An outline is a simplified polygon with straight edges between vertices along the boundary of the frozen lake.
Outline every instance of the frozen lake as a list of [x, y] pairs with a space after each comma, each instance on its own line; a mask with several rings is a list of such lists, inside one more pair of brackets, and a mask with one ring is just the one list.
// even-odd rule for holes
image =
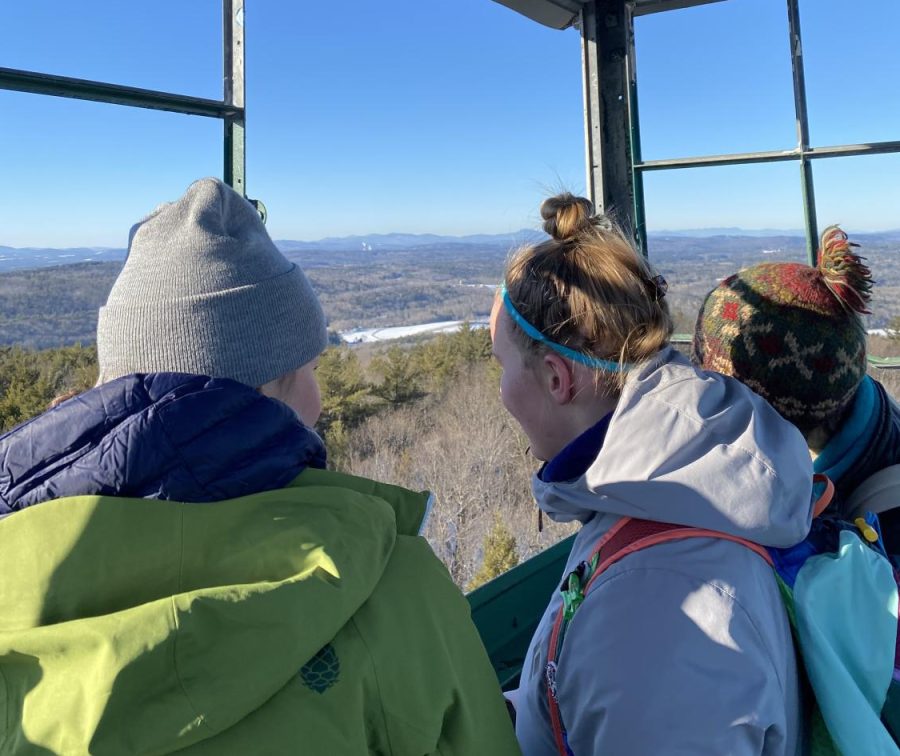
[[[339, 332], [341, 337], [346, 343], [354, 344], [359, 343], [371, 343], [388, 341], [426, 334], [451, 333], [458, 331], [464, 321], [455, 320], [429, 323], [409, 326], [386, 327], [370, 329], [357, 329]], [[488, 326], [488, 320], [469, 321], [471, 328], [483, 328]]]

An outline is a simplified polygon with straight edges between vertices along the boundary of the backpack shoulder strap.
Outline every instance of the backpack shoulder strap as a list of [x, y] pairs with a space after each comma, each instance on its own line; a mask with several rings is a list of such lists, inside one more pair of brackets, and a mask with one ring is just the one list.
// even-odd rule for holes
[[585, 595], [597, 578], [611, 566], [629, 554], [666, 542], [688, 538], [711, 538], [739, 543], [759, 555], [771, 566], [773, 562], [766, 548], [746, 539], [715, 530], [628, 518], [623, 518], [612, 530], [608, 539], [602, 538], [595, 550], [599, 557], [597, 567], [585, 585], [584, 589]]
[[873, 474], [857, 487], [848, 500], [848, 507], [851, 514], [850, 519], [871, 512], [875, 514], [879, 514], [900, 506], [900, 463], [885, 468]]
[[545, 677], [548, 704], [555, 742], [560, 756], [573, 756], [567, 741], [567, 735], [562, 719], [557, 696], [556, 681], [557, 664], [568, 625], [596, 579], [611, 566], [629, 554], [666, 542], [688, 538], [712, 538], [740, 543], [756, 553], [772, 566], [772, 559], [764, 547], [739, 537], [717, 531], [679, 525], [625, 517], [616, 522], [598, 542], [588, 561], [580, 564], [562, 583], [563, 605], [559, 610], [551, 633]]
[[[563, 603], [558, 612], [551, 632], [545, 676], [547, 698], [555, 742], [560, 756], [571, 756], [557, 698], [556, 677], [557, 665], [568, 625], [593, 584], [609, 567], [628, 555], [661, 543], [688, 538], [710, 538], [735, 542], [748, 548], [774, 567], [773, 559], [765, 547], [734, 535], [707, 529], [625, 517], [616, 522], [596, 544], [588, 560], [582, 563], [565, 578], [561, 587]], [[834, 485], [825, 475], [816, 474], [813, 479], [819, 496], [812, 506], [812, 517], [818, 517], [831, 502], [834, 492]]]

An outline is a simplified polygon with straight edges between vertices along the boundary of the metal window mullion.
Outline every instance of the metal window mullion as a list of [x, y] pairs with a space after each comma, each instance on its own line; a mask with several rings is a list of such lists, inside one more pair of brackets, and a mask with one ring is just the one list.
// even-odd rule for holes
[[583, 6], [581, 18], [582, 54], [582, 67], [585, 141], [586, 194], [596, 207], [601, 208], [603, 201], [602, 176], [602, 129], [599, 96], [599, 68], [596, 32], [596, 22], [597, 6], [596, 2], [588, 2]]
[[802, 152], [798, 149], [782, 151], [768, 151], [687, 157], [653, 160], [634, 163], [634, 170], [638, 172], [673, 169], [773, 162], [807, 159], [812, 160], [825, 158], [900, 153], [900, 141], [885, 141], [865, 144], [835, 145], [822, 147], [811, 147]]
[[807, 254], [810, 265], [815, 265], [818, 240], [815, 197], [812, 167], [808, 154], [809, 142], [808, 116], [799, 10], [799, 0], [787, 0], [787, 5], [793, 78], [793, 89], [798, 141], [804, 213], [807, 242]]
[[224, 89], [223, 98], [226, 104], [232, 106], [232, 112], [223, 119], [224, 137], [224, 181], [246, 197], [245, 122], [245, 81], [244, 70], [245, 56], [244, 33], [244, 0], [223, 0], [223, 75]]
[[160, 110], [183, 114], [219, 118], [224, 118], [233, 112], [229, 103], [172, 93], [29, 71], [0, 67], [0, 89], [126, 106]]
[[599, 211], [614, 217], [624, 225], [633, 224], [632, 213], [633, 192], [631, 155], [628, 130], [628, 93], [626, 69], [627, 48], [625, 4], [611, 0], [592, 0], [583, 6], [581, 20], [584, 85], [587, 179], [588, 194]]
[[643, 180], [643, 174], [635, 169], [635, 165], [642, 163], [640, 122], [639, 118], [634, 21], [634, 5], [627, 2], [626, 7], [626, 73], [628, 85], [627, 92], [627, 104], [631, 157], [631, 176], [633, 193], [634, 234], [636, 242], [643, 256], [648, 257], [648, 247], [646, 231], [646, 217]]

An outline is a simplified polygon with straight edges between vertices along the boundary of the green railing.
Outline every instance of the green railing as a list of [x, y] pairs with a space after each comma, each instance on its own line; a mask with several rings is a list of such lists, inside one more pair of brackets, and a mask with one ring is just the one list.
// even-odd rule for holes
[[474, 591], [468, 595], [474, 622], [480, 633], [501, 685], [505, 689], [516, 686], [530, 641], [553, 592], [559, 588], [567, 558], [571, 550], [574, 535], [562, 541]]
[[[15, 69], [0, 68], [0, 89], [93, 101], [124, 106], [146, 108], [221, 119], [223, 123], [223, 180], [246, 196], [245, 126], [244, 29], [244, 0], [223, 0], [223, 97], [222, 101], [152, 90]], [[259, 203], [258, 208], [264, 217], [265, 209]]]

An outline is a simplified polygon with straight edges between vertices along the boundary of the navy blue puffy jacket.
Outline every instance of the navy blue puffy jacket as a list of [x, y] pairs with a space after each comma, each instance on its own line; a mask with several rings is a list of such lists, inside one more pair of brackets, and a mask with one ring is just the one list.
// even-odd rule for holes
[[124, 376], [73, 398], [0, 436], [0, 516], [52, 499], [84, 494], [111, 495], [195, 502], [222, 500], [283, 487], [307, 467], [325, 467], [325, 449], [320, 437], [302, 424], [288, 406], [236, 381], [175, 373]]

